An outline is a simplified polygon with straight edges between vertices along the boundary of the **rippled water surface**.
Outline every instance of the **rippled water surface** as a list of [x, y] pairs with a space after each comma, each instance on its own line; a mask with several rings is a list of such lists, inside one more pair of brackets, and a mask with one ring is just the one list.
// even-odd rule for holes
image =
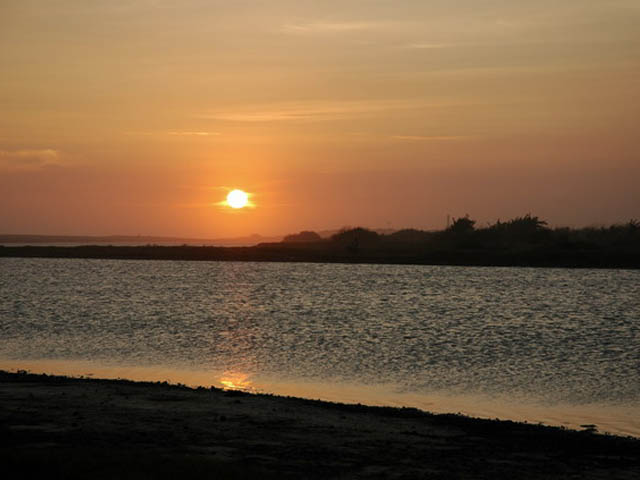
[[[338, 400], [411, 405], [436, 410], [511, 417], [520, 404], [544, 412], [529, 419], [571, 424], [597, 419], [612, 431], [640, 435], [640, 352], [640, 272], [624, 270], [591, 270], [273, 263], [131, 261], [44, 259], [0, 259], [0, 368], [50, 363], [64, 372], [80, 362], [85, 370], [115, 369], [125, 376], [155, 379], [159, 374], [184, 383], [224, 384]], [[564, 410], [567, 416], [592, 407], [591, 413], [567, 422], [553, 416]]]

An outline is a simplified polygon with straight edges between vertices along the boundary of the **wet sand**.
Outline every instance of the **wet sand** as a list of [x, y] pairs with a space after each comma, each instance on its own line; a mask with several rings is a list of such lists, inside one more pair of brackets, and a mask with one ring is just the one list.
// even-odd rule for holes
[[640, 405], [629, 404], [615, 405], [605, 403], [575, 404], [542, 404], [531, 399], [504, 394], [449, 393], [432, 391], [426, 394], [418, 392], [398, 392], [402, 388], [393, 384], [379, 384], [375, 385], [325, 381], [293, 380], [286, 381], [279, 378], [262, 378], [236, 371], [217, 371], [210, 369], [199, 370], [158, 366], [105, 365], [101, 363], [79, 360], [14, 360], [0, 359], [0, 369], [11, 372], [24, 371], [74, 377], [86, 377], [106, 379], [125, 379], [144, 382], [166, 382], [194, 387], [198, 386], [236, 389], [254, 393], [261, 393], [321, 400], [340, 403], [360, 403], [372, 406], [411, 407], [434, 413], [456, 413], [479, 418], [508, 420], [563, 427], [580, 430], [583, 424], [594, 424], [598, 432], [622, 436], [640, 437]]
[[20, 478], [297, 478], [617, 478], [640, 479], [640, 440], [557, 428], [504, 421], [479, 420], [456, 415], [435, 415], [416, 410], [341, 404], [216, 389], [197, 389], [165, 384], [0, 372], [0, 463]]

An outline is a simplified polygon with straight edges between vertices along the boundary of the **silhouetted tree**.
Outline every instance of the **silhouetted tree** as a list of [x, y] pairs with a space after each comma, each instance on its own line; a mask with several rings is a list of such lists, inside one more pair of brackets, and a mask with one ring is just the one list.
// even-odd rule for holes
[[386, 236], [389, 242], [396, 244], [422, 244], [428, 241], [433, 235], [433, 233], [420, 230], [412, 229], [404, 229], [395, 232]]
[[282, 242], [285, 243], [306, 243], [319, 242], [323, 240], [321, 236], [315, 232], [311, 231], [302, 231], [296, 234], [292, 234], [285, 236]]
[[516, 234], [523, 236], [530, 235], [536, 232], [546, 229], [547, 222], [539, 219], [538, 217], [527, 214], [527, 215], [510, 220], [506, 225], [508, 230]]
[[367, 247], [378, 243], [380, 239], [380, 236], [377, 232], [360, 227], [348, 230], [343, 230], [335, 234], [331, 238], [332, 241], [346, 247], [347, 251], [352, 254], [356, 254], [363, 247]]
[[551, 232], [546, 226], [548, 222], [541, 220], [539, 217], [528, 214], [521, 217], [517, 217], [506, 222], [497, 221], [496, 223], [488, 228], [488, 236], [492, 238], [493, 242], [503, 246], [507, 246], [516, 243], [537, 243], [550, 236]]
[[627, 230], [629, 234], [636, 235], [640, 233], [640, 221], [639, 221], [635, 219], [631, 219], [626, 225]]
[[350, 243], [356, 238], [360, 244], [365, 244], [374, 243], [379, 240], [380, 236], [377, 232], [362, 227], [359, 227], [348, 230], [344, 230], [334, 234], [331, 238], [332, 241], [340, 243]]
[[453, 223], [448, 227], [447, 231], [457, 234], [466, 234], [474, 231], [476, 221], [471, 219], [467, 213], [464, 217], [454, 219]]

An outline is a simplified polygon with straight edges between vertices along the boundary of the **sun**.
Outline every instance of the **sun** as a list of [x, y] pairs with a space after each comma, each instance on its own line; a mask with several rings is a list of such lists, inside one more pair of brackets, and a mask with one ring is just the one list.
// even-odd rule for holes
[[226, 199], [226, 203], [231, 207], [235, 209], [239, 209], [245, 207], [249, 204], [249, 195], [245, 192], [239, 189], [235, 189], [228, 193]]

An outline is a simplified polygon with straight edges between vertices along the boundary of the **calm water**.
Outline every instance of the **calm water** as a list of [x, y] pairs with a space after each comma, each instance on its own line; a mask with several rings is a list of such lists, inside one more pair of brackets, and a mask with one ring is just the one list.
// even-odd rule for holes
[[54, 372], [171, 380], [191, 384], [220, 385], [338, 400], [416, 406], [427, 409], [571, 425], [594, 422], [601, 430], [640, 435], [640, 271], [366, 265], [23, 259], [0, 259], [0, 368], [27, 368]]

